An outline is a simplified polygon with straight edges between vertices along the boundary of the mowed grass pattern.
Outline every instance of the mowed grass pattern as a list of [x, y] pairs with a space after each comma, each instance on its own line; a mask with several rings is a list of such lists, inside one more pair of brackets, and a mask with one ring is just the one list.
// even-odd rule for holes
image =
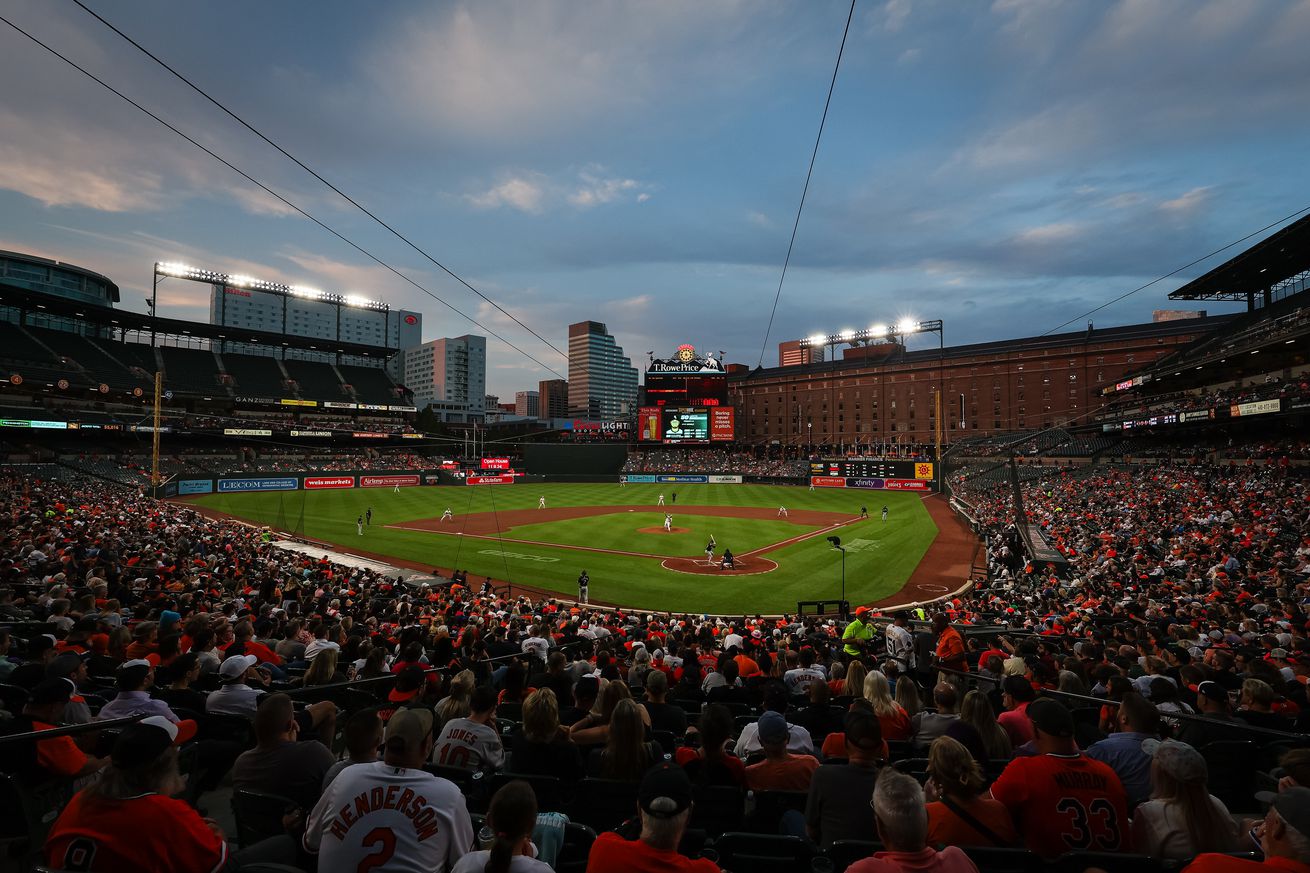
[[[783, 521], [708, 517], [677, 512], [679, 506], [734, 506], [821, 510], [856, 517], [865, 505], [871, 516], [836, 530], [846, 548], [846, 595], [854, 603], [875, 601], [899, 591], [938, 532], [917, 494], [759, 485], [620, 485], [616, 483], [417, 487], [401, 489], [363, 489], [206, 495], [194, 502], [251, 521], [292, 531], [304, 517], [300, 531], [307, 537], [434, 567], [458, 567], [471, 573], [575, 595], [577, 575], [585, 568], [591, 576], [591, 599], [645, 609], [732, 614], [793, 612], [798, 600], [837, 599], [841, 586], [841, 557], [822, 535], [767, 553], [780, 567], [772, 572], [755, 576], [721, 577], [679, 573], [661, 568], [659, 560], [566, 549], [546, 542], [653, 554], [694, 556], [702, 554], [708, 535], [713, 532], [721, 552], [726, 546], [739, 554], [816, 529]], [[453, 531], [464, 514], [534, 509], [542, 495], [550, 507], [626, 505], [650, 510], [524, 526], [504, 534], [504, 539], [540, 541], [535, 545], [413, 531], [386, 528], [389, 524], [438, 517], [448, 506], [454, 513]], [[662, 525], [665, 510], [673, 514], [675, 526], [690, 528], [687, 534], [638, 534], [637, 528]], [[356, 518], [371, 508], [374, 515], [362, 538], [356, 534]], [[891, 510], [886, 524], [878, 517], [884, 504]], [[655, 507], [659, 494], [665, 495], [666, 509]]]

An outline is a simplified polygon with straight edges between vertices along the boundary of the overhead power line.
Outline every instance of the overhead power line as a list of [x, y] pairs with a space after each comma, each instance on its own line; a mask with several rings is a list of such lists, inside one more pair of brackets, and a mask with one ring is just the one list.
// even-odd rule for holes
[[212, 104], [319, 181], [445, 273], [520, 326], [557, 353], [567, 359], [567, 354], [478, 289], [341, 189], [208, 93], [177, 70], [85, 4], [80, 0], [71, 0], [78, 6]]
[[797, 233], [826, 120], [855, 7], [857, 0], [851, 0], [851, 3], [833, 71], [818, 131], [810, 160], [789, 243], [762, 344], [758, 367], [762, 365], [768, 342]]
[[481, 330], [494, 337], [546, 370], [563, 379], [563, 375], [518, 346], [463, 312], [433, 292], [254, 177], [193, 138], [155, 113], [5, 17], [0, 15], [0, 21], [110, 92], [168, 129], [254, 185], [373, 261], [424, 293]]

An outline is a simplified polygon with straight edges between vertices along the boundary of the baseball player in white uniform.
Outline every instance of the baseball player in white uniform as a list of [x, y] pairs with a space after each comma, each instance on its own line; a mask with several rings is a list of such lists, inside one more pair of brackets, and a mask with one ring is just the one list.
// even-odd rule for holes
[[664, 524], [664, 528], [666, 532], [671, 532], [672, 526], [672, 514], [666, 514]]
[[658, 497], [657, 506], [665, 506], [665, 496], [661, 493]]
[[453, 521], [453, 513], [451, 508], [447, 507], [444, 512], [440, 520], [442, 522], [449, 520]]
[[777, 516], [787, 518], [789, 517], [787, 508], [784, 506], [780, 506], [777, 513]]
[[470, 850], [474, 835], [464, 796], [454, 784], [421, 769], [432, 749], [433, 714], [427, 710], [403, 709], [394, 714], [386, 727], [384, 760], [347, 768], [332, 782], [308, 816], [302, 843], [307, 852], [317, 854], [319, 873], [353, 873], [365, 869], [448, 871]]
[[539, 497], [538, 506], [539, 509], [546, 508], [546, 499], [543, 495]]

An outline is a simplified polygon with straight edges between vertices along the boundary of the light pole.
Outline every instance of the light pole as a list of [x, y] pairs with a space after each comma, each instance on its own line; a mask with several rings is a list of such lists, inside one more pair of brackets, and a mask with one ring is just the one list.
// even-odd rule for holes
[[840, 538], [836, 536], [830, 536], [826, 539], [832, 544], [833, 548], [841, 552], [841, 596], [839, 610], [843, 620], [849, 619], [846, 596], [845, 575], [845, 558], [846, 550], [841, 544]]
[[806, 450], [807, 456], [813, 454], [812, 433], [812, 421], [807, 421], [807, 433]]

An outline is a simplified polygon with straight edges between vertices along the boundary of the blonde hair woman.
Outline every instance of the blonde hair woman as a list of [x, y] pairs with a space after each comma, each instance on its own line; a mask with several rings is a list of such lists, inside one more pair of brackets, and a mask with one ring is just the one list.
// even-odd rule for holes
[[1208, 768], [1204, 757], [1191, 746], [1177, 741], [1148, 739], [1142, 743], [1142, 750], [1153, 757], [1151, 768], [1152, 798], [1139, 805], [1132, 816], [1134, 850], [1159, 858], [1177, 859], [1190, 858], [1199, 853], [1232, 851], [1237, 848], [1238, 834], [1236, 823], [1223, 803], [1207, 791]]
[[888, 679], [879, 669], [868, 673], [864, 682], [864, 696], [872, 705], [873, 711], [879, 720], [884, 740], [892, 741], [909, 739], [911, 729], [911, 722], [903, 707], [893, 699]]
[[981, 768], [964, 745], [949, 736], [942, 736], [933, 741], [929, 751], [928, 770], [929, 780], [925, 788], [928, 816], [928, 843], [970, 846], [1012, 846], [1016, 840], [1016, 832], [1011, 815], [1004, 805], [984, 794], [985, 780]]
[[578, 747], [568, 740], [568, 731], [560, 726], [558, 700], [551, 688], [541, 688], [530, 694], [523, 704], [520, 732], [513, 737], [511, 755], [509, 761], [512, 772], [523, 774], [548, 775], [567, 781], [579, 779], [585, 775], [583, 763]]
[[[442, 699], [437, 705], [435, 709], [437, 724], [443, 727], [449, 721], [456, 718], [467, 718], [471, 712], [470, 701], [473, 690], [476, 685], [476, 677], [472, 671], [466, 669], [457, 674], [451, 682], [448, 696]], [[434, 731], [438, 730], [434, 725]]]

